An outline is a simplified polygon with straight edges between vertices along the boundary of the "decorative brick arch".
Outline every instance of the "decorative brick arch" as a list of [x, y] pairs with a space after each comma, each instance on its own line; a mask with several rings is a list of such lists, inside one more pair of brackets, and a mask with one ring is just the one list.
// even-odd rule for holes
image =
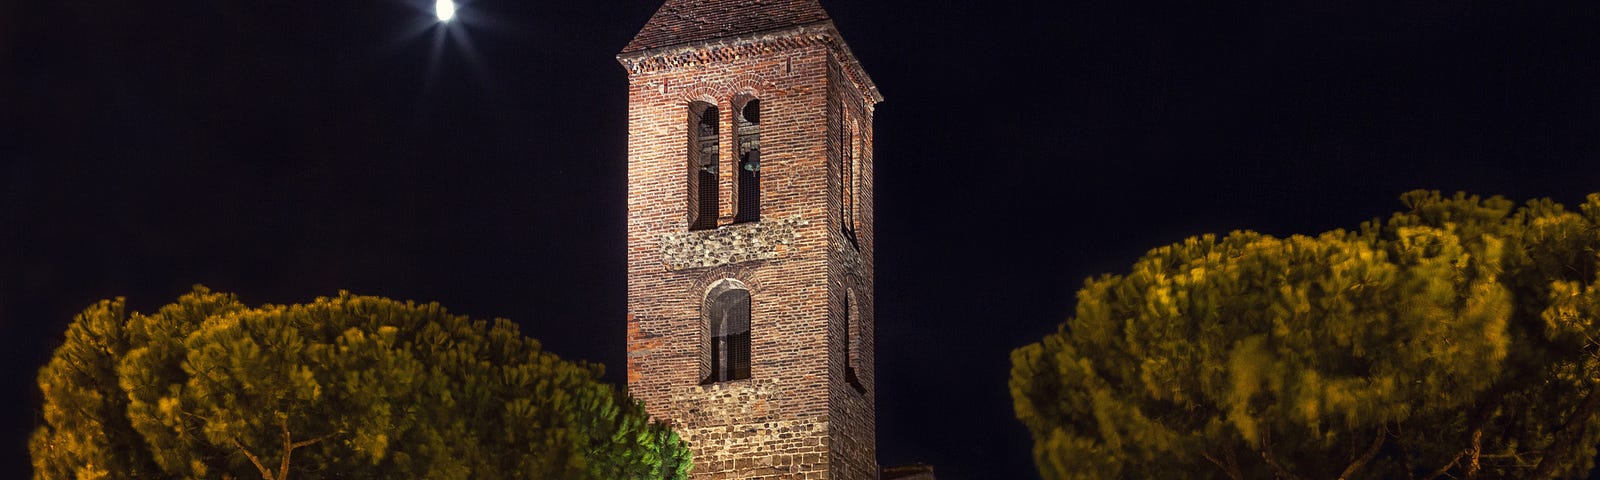
[[747, 284], [736, 278], [721, 278], [708, 285], [702, 295], [702, 299], [718, 291], [726, 289], [735, 289], [751, 291]]
[[734, 115], [737, 115], [742, 107], [752, 100], [760, 100], [764, 102], [767, 98], [758, 93], [743, 91], [731, 95], [729, 104]]
[[692, 83], [679, 89], [676, 98], [681, 103], [688, 103], [698, 101], [710, 103], [719, 106], [729, 105], [737, 97], [767, 98], [771, 96], [776, 84], [758, 74], [750, 73], [742, 73], [726, 79], [713, 81], [700, 81]]
[[758, 98], [766, 98], [771, 96], [771, 90], [775, 87], [775, 83], [755, 73], [745, 72], [733, 76], [725, 81], [727, 88], [726, 94], [737, 101], [737, 97]]
[[763, 293], [762, 282], [758, 276], [754, 274], [755, 268], [767, 262], [750, 262], [741, 264], [725, 265], [709, 268], [696, 277], [684, 293], [691, 298], [703, 298], [715, 284], [723, 280], [730, 280], [741, 283], [754, 297]]
[[720, 107], [722, 95], [724, 89], [718, 87], [708, 82], [701, 81], [693, 83], [679, 90], [676, 96], [678, 102], [687, 105], [694, 102], [703, 102]]

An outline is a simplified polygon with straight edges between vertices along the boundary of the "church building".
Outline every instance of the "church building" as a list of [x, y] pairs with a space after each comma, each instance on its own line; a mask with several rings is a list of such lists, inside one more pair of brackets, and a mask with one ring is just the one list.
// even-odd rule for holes
[[876, 454], [874, 358], [873, 111], [881, 96], [817, 0], [667, 0], [616, 58], [628, 73], [627, 387], [654, 418], [670, 421], [693, 449], [695, 479], [829, 479], [932, 478], [928, 467], [880, 469]]

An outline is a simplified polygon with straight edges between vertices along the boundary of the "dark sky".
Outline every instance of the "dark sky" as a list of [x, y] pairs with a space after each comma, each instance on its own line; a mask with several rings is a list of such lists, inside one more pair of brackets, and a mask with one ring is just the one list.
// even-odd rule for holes
[[[836, 23], [887, 99], [877, 109], [879, 442], [881, 463], [930, 462], [947, 479], [1034, 478], [1026, 432], [1013, 418], [1007, 382], [1010, 350], [1049, 333], [1072, 312], [1074, 293], [1086, 276], [1123, 271], [1145, 250], [1195, 234], [1247, 228], [1282, 235], [1348, 227], [1398, 209], [1397, 195], [1414, 187], [1555, 200], [1571, 205], [1600, 186], [1600, 2], [1176, 1], [1125, 0], [1024, 2], [823, 0]], [[0, 478], [26, 477], [25, 437], [41, 416], [34, 377], [75, 312], [98, 299], [121, 295], [146, 312], [201, 284], [238, 294], [249, 304], [299, 302], [340, 290], [441, 303], [461, 314], [514, 319], [555, 353], [606, 363], [615, 382], [624, 357], [625, 74], [613, 58], [659, 4], [658, 0], [468, 1], [446, 41], [438, 44], [423, 0], [299, 1], [268, 0], [0, 1], [0, 353]]]

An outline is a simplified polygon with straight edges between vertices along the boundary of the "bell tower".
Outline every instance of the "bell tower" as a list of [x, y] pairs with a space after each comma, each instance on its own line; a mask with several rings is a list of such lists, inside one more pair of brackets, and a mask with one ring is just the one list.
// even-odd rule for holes
[[695, 479], [877, 479], [873, 338], [873, 194], [872, 115], [880, 95], [816, 0], [667, 0], [617, 57], [628, 74], [628, 389], [655, 418], [670, 420], [693, 448]]

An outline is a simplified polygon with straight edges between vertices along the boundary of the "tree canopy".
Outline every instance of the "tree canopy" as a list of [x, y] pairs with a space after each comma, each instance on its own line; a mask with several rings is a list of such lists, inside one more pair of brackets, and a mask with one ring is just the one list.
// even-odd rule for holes
[[36, 479], [158, 478], [368, 478], [493, 479], [514, 478], [617, 479], [683, 479], [690, 466], [688, 447], [664, 424], [650, 422], [641, 405], [599, 379], [602, 366], [561, 360], [504, 318], [488, 322], [450, 314], [437, 304], [419, 304], [345, 293], [304, 304], [246, 307], [233, 295], [198, 288], [152, 314], [128, 313], [123, 298], [102, 301], [82, 311], [68, 327], [65, 341], [37, 377], [44, 396], [43, 421], [29, 441]]
[[1035, 463], [1044, 479], [1145, 478], [1541, 478], [1580, 475], [1591, 469], [1600, 432], [1600, 194], [1591, 195], [1576, 213], [1546, 199], [1517, 206], [1505, 199], [1415, 191], [1402, 196], [1405, 210], [1347, 231], [1281, 238], [1248, 231], [1199, 236], [1148, 251], [1126, 274], [1090, 278], [1078, 293], [1075, 315], [1040, 342], [1014, 350], [1010, 384], [1017, 416], [1033, 435]]

